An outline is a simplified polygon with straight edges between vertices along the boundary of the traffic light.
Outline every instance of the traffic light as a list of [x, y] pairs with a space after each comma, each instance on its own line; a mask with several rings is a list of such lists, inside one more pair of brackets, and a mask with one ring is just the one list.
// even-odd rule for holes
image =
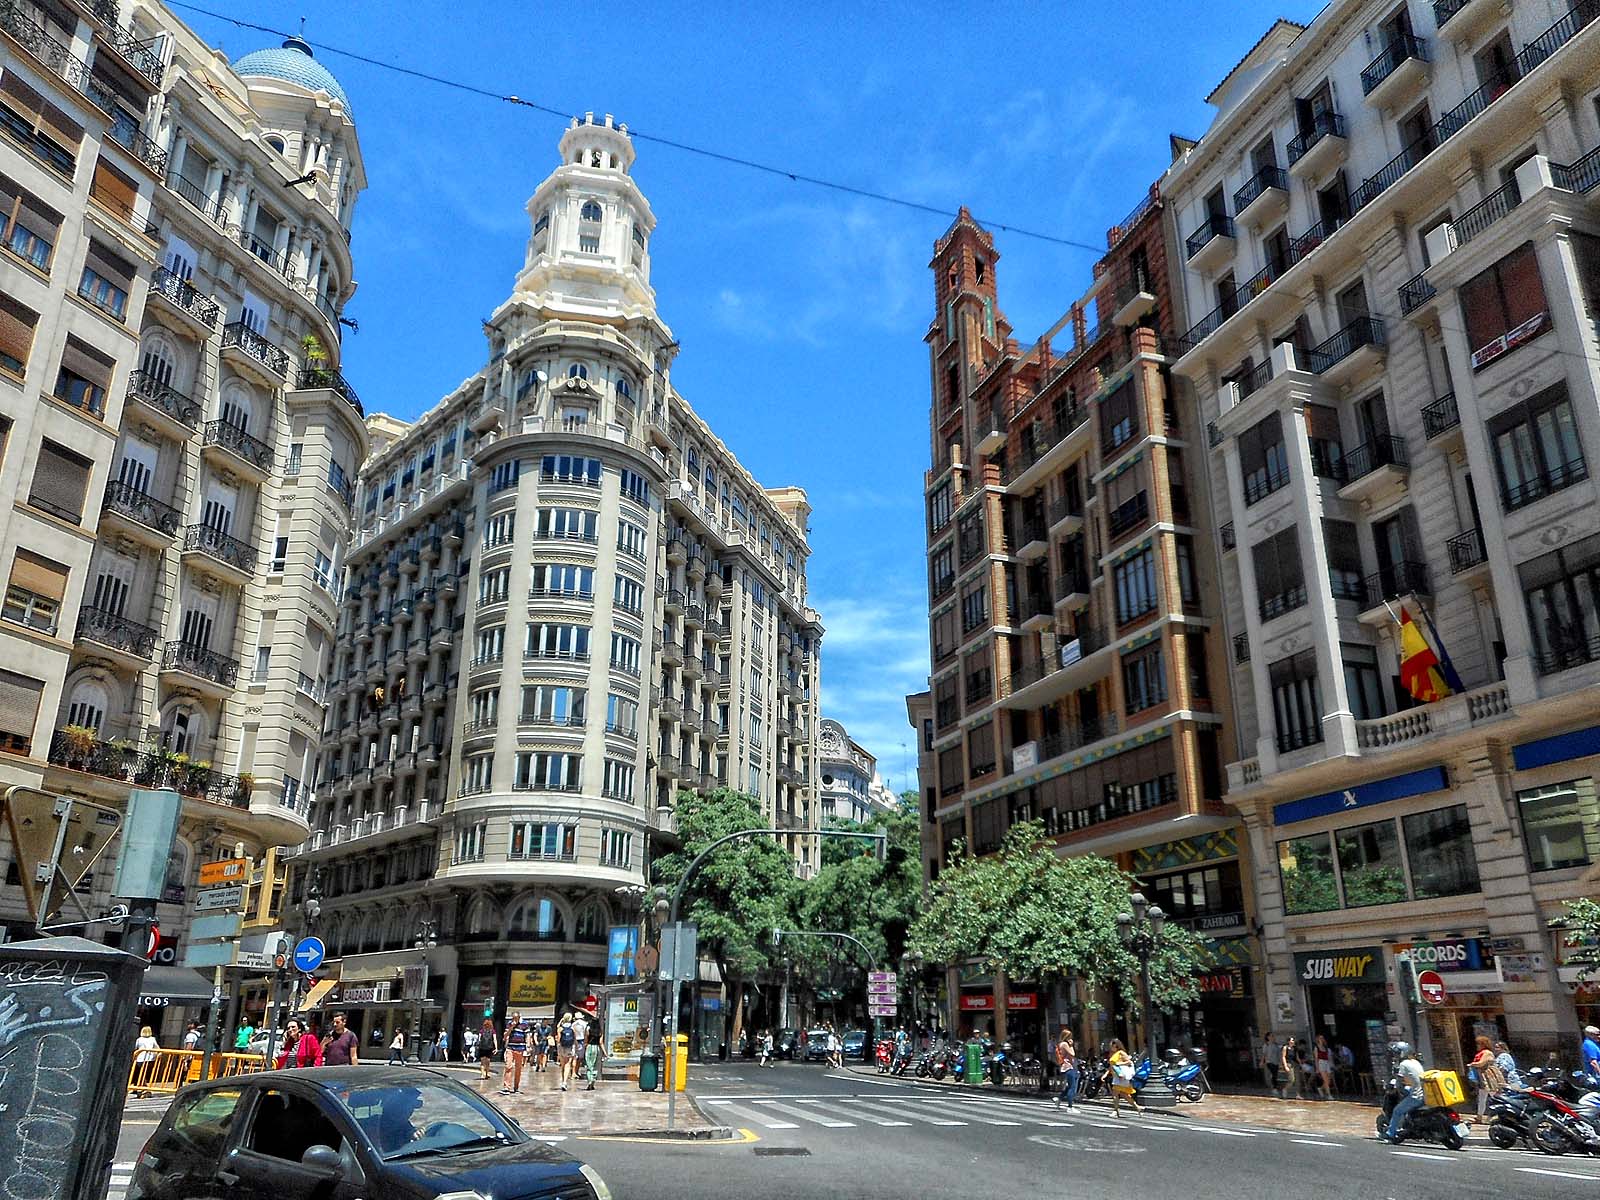
[[285, 969], [289, 961], [289, 943], [286, 937], [280, 937], [277, 942], [273, 957], [273, 967], [279, 970]]
[[484, 1002], [483, 1015], [486, 1020], [492, 1018], [493, 1014], [493, 1003], [491, 999]]

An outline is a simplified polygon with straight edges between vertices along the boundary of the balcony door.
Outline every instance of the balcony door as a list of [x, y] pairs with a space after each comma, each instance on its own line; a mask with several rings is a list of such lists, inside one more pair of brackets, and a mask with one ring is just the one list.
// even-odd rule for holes
[[1355, 407], [1360, 429], [1361, 443], [1367, 446], [1374, 457], [1374, 462], [1386, 461], [1375, 457], [1389, 450], [1387, 440], [1391, 434], [1383, 393], [1378, 391], [1358, 402]]
[[1354, 321], [1367, 316], [1369, 311], [1364, 282], [1358, 281], [1338, 294], [1336, 302], [1340, 329], [1346, 328]]
[[157, 452], [155, 447], [130, 437], [123, 444], [117, 472], [117, 482], [130, 492], [149, 495], [157, 461]]
[[192, 595], [187, 598], [180, 625], [180, 640], [188, 645], [204, 649], [210, 649], [216, 618], [216, 598], [199, 595]]
[[100, 563], [92, 591], [90, 606], [116, 617], [124, 615], [132, 581], [133, 562], [119, 556], [113, 556]]
[[202, 524], [223, 534], [231, 535], [237, 502], [237, 492], [215, 481], [208, 483], [207, 493], [202, 514]]
[[1419, 560], [1417, 530], [1414, 513], [1410, 508], [1403, 508], [1392, 517], [1373, 523], [1373, 534], [1381, 581], [1386, 598], [1415, 585], [1415, 581], [1406, 578], [1403, 564]]
[[197, 258], [195, 249], [180, 238], [170, 237], [163, 255], [163, 264], [169, 273], [181, 280], [187, 281], [192, 278]]

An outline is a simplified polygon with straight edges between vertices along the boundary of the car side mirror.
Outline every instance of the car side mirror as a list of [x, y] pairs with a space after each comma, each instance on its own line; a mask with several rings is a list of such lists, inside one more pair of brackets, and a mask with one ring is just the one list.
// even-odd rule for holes
[[343, 1161], [338, 1151], [326, 1145], [318, 1144], [309, 1147], [304, 1151], [300, 1161], [303, 1166], [334, 1175], [341, 1174], [343, 1167]]

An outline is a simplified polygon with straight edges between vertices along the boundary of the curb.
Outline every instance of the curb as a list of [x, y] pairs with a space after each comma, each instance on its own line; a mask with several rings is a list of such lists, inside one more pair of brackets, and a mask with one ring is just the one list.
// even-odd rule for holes
[[726, 1141], [742, 1138], [738, 1131], [726, 1126], [715, 1126], [708, 1128], [685, 1130], [648, 1129], [587, 1133], [572, 1135], [587, 1139], [632, 1139], [647, 1138], [653, 1140], [667, 1140], [693, 1142], [708, 1141]]

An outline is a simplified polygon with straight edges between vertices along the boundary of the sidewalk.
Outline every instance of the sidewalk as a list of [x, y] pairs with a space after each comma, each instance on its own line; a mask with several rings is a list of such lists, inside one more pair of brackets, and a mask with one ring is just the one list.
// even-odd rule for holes
[[[496, 1064], [489, 1081], [481, 1081], [477, 1069], [448, 1063], [456, 1080], [473, 1088], [513, 1117], [525, 1130], [534, 1135], [636, 1134], [659, 1133], [666, 1130], [667, 1097], [664, 1092], [639, 1092], [637, 1082], [600, 1080], [590, 1092], [581, 1081], [565, 1092], [559, 1090], [559, 1072], [553, 1067], [537, 1073], [530, 1066], [524, 1071], [520, 1093], [500, 1096], [501, 1064]], [[675, 1128], [688, 1131], [708, 1131], [716, 1127], [702, 1115], [687, 1093], [678, 1093]]]

